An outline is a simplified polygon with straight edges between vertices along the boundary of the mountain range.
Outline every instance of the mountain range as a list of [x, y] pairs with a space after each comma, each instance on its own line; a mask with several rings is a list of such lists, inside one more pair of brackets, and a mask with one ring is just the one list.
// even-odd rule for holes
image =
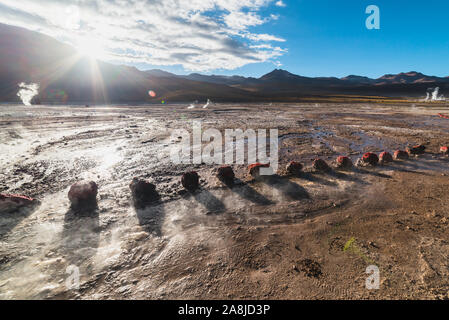
[[[38, 96], [33, 100], [48, 104], [91, 103], [109, 103], [141, 104], [167, 102], [186, 102], [210, 100], [220, 102], [284, 101], [301, 101], [306, 98], [311, 99], [319, 97], [342, 95], [396, 97], [425, 97], [427, 89], [439, 86], [441, 94], [449, 90], [449, 77], [438, 77], [425, 75], [414, 71], [397, 74], [388, 74], [376, 79], [354, 75], [342, 78], [330, 77], [306, 77], [293, 74], [285, 70], [277, 69], [259, 78], [237, 76], [207, 75], [195, 73], [187, 75], [177, 75], [161, 70], [152, 70], [142, 71], [129, 66], [111, 64], [81, 56], [74, 48], [45, 35], [22, 28], [0, 24], [0, 103], [19, 103], [20, 99], [17, 95], [19, 82], [37, 83], [40, 87]], [[156, 93], [156, 97], [152, 97], [147, 93], [151, 90]]]

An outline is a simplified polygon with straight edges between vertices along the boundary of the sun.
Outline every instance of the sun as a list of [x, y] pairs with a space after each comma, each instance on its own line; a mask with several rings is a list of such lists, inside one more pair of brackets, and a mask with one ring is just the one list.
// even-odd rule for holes
[[85, 38], [81, 39], [77, 42], [76, 47], [77, 51], [80, 56], [89, 58], [90, 59], [101, 59], [105, 56], [105, 52], [104, 48], [99, 41], [97, 41], [93, 39], [88, 38]]

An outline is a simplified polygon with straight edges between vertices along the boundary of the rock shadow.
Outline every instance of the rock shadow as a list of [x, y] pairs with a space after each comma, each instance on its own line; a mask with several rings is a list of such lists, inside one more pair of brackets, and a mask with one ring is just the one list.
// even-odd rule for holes
[[22, 221], [34, 213], [39, 207], [39, 203], [26, 207], [17, 210], [12, 212], [6, 212], [0, 213], [0, 241], [5, 237]]
[[219, 214], [225, 211], [227, 209], [226, 208], [222, 201], [221, 201], [214, 195], [209, 191], [205, 189], [201, 189], [191, 194], [197, 202], [201, 204], [207, 209], [209, 215], [210, 214]]
[[89, 264], [90, 259], [95, 256], [99, 245], [100, 232], [99, 221], [99, 210], [97, 204], [81, 208], [70, 208], [66, 213], [64, 219], [64, 223], [62, 235], [62, 250], [69, 265], [74, 265], [79, 266], [87, 262]]
[[163, 204], [152, 204], [154, 205], [138, 206], [134, 207], [136, 212], [139, 224], [144, 230], [145, 232], [149, 233], [154, 234], [159, 237], [163, 236], [162, 235], [162, 226], [164, 222], [165, 216], [165, 209]]
[[235, 179], [235, 183], [231, 190], [242, 198], [249, 201], [253, 202], [254, 204], [266, 206], [266, 205], [270, 205], [274, 204], [274, 202], [270, 200], [250, 186], [250, 185], [238, 179]]
[[287, 178], [275, 174], [275, 175], [261, 177], [261, 181], [269, 186], [278, 190], [288, 198], [292, 200], [297, 200], [310, 199], [310, 194], [306, 190], [306, 189], [296, 183], [291, 181]]

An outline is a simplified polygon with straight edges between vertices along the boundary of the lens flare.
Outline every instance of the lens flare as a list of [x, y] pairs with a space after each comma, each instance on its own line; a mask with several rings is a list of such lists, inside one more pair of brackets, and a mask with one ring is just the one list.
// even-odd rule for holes
[[105, 50], [100, 40], [92, 38], [83, 38], [78, 40], [76, 46], [75, 46], [78, 52], [79, 56], [84, 57], [86, 57], [92, 60], [99, 59], [105, 59], [106, 55]]

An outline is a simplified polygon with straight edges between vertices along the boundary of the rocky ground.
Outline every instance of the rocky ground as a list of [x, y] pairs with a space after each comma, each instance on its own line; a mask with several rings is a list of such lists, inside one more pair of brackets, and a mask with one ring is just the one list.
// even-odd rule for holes
[[[30, 210], [0, 214], [0, 299], [32, 298], [43, 299], [220, 299], [401, 299], [449, 299], [449, 253], [448, 210], [449, 159], [438, 154], [440, 146], [449, 144], [449, 120], [436, 116], [445, 107], [428, 105], [321, 104], [241, 105], [215, 105], [205, 109], [187, 109], [187, 105], [92, 107], [36, 107], [0, 106], [0, 192], [28, 195], [40, 199], [40, 205]], [[279, 129], [280, 172], [272, 178], [256, 181], [247, 174], [246, 165], [235, 165], [236, 185], [232, 188], [225, 186], [214, 175], [215, 165], [176, 165], [170, 159], [170, 150], [179, 142], [170, 135], [174, 129], [191, 129], [192, 120], [202, 120], [203, 129]], [[317, 155], [330, 163], [339, 155], [349, 155], [354, 161], [365, 152], [393, 151], [417, 143], [427, 145], [426, 155], [375, 168], [361, 168], [340, 172], [316, 173], [309, 167]], [[99, 187], [98, 208], [87, 214], [79, 215], [72, 211], [67, 196], [69, 188], [74, 182], [86, 179], [96, 181]], [[134, 209], [129, 186], [134, 176], [154, 182], [160, 195], [160, 201], [145, 209]], [[185, 192], [180, 183], [182, 172], [195, 169], [201, 177], [201, 189], [192, 194]], [[380, 269], [380, 288], [376, 290], [365, 289], [366, 269], [371, 264]], [[286, 176], [283, 168], [291, 160], [301, 161], [306, 167], [303, 174], [297, 177]], [[79, 268], [80, 289], [70, 287], [73, 267]]]

